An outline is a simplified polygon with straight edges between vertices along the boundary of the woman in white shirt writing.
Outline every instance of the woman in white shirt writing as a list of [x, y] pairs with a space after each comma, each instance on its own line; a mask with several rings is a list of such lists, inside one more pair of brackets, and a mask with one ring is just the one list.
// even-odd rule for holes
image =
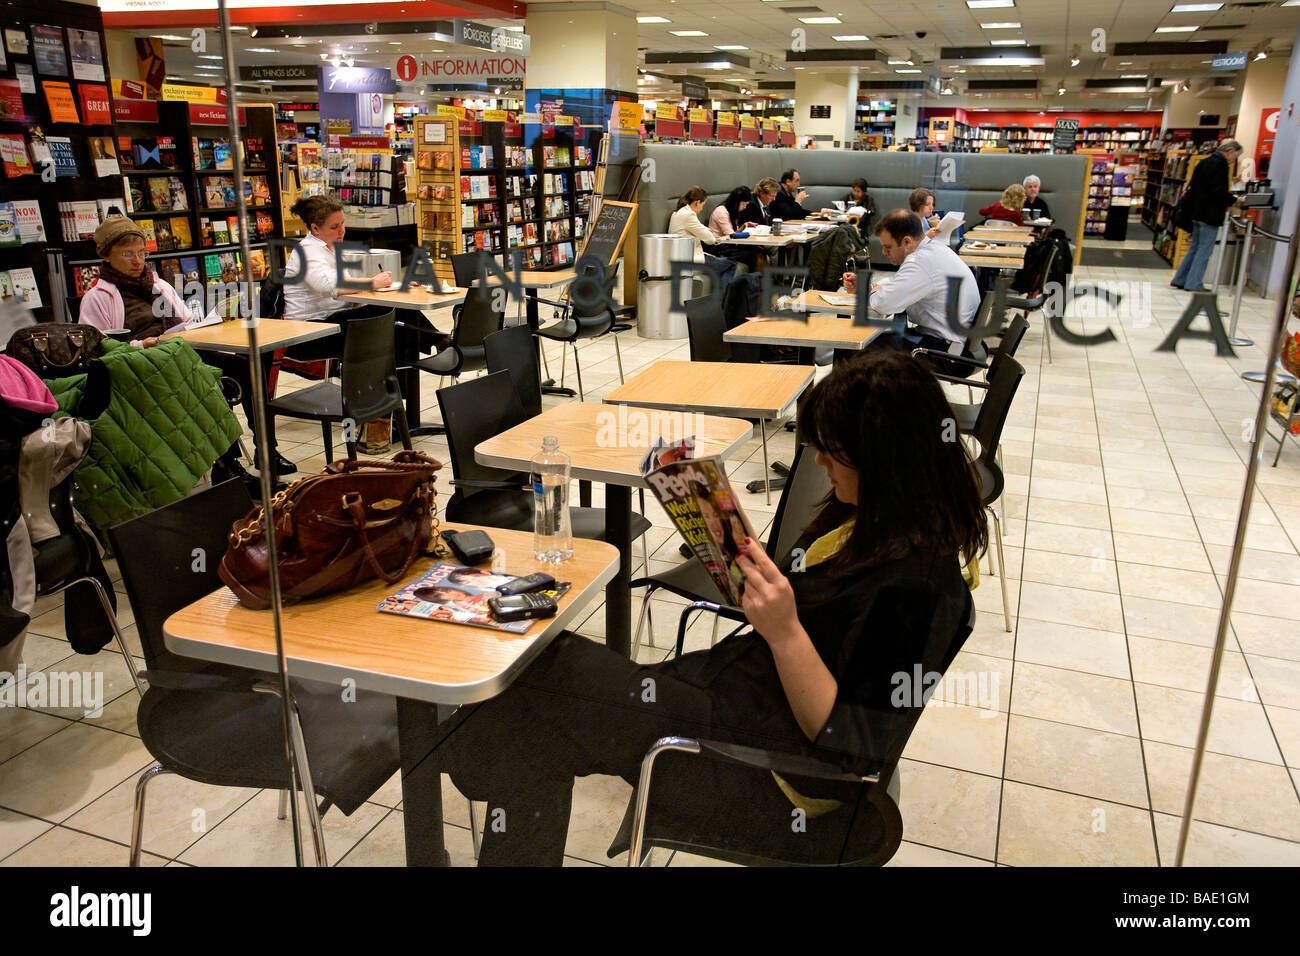
[[736, 263], [730, 259], [705, 253], [702, 243], [712, 245], [718, 238], [700, 221], [699, 216], [707, 200], [707, 194], [701, 187], [693, 186], [679, 198], [677, 207], [670, 218], [669, 232], [694, 238], [694, 262], [711, 264], [721, 276], [720, 291], [724, 292], [731, 281]]

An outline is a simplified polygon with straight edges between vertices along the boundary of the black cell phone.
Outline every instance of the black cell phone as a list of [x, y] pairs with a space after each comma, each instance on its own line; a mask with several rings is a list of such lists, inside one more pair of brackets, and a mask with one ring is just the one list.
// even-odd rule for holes
[[536, 572], [525, 576], [519, 577], [514, 580], [496, 588], [499, 594], [506, 596], [526, 593], [551, 588], [555, 583], [555, 579], [550, 575], [540, 572]]
[[489, 559], [495, 550], [495, 545], [489, 536], [481, 530], [471, 530], [469, 531], [443, 531], [442, 536], [462, 562], [468, 565], [478, 564]]
[[491, 597], [487, 603], [494, 619], [498, 621], [506, 622], [532, 618], [547, 618], [555, 615], [557, 611], [557, 602], [548, 596], [528, 593], [502, 597]]

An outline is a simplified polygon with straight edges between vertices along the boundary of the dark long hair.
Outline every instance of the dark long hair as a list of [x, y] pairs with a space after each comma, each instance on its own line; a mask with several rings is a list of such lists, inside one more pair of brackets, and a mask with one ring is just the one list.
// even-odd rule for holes
[[741, 185], [731, 191], [722, 204], [727, 211], [730, 221], [734, 230], [739, 231], [743, 226], [741, 219], [741, 209], [745, 204], [753, 203], [754, 197], [749, 187]]
[[922, 362], [904, 353], [883, 349], [867, 351], [839, 366], [813, 389], [798, 416], [804, 442], [859, 471], [858, 506], [847, 505], [832, 496], [808, 530], [820, 536], [856, 516], [853, 532], [835, 560], [836, 569], [844, 572], [895, 559], [914, 551], [975, 557], [987, 547], [987, 526], [973, 469], [957, 430], [952, 410], [932, 372]]

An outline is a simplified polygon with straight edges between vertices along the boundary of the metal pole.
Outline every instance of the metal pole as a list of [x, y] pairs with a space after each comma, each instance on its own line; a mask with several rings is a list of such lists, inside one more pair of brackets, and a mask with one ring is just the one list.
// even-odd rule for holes
[[[1175, 866], [1183, 866], [1194, 806], [1213, 710], [1214, 697], [1219, 679], [1231, 610], [1240, 569], [1252, 500], [1261, 459], [1261, 444], [1266, 431], [1278, 360], [1285, 335], [1291, 303], [1287, 295], [1279, 296], [1264, 385], [1255, 419], [1252, 447], [1230, 562], [1224, 590], [1224, 598], [1217, 628], [1214, 650], [1184, 807]], [[1289, 289], [1294, 279], [1300, 243], [1300, 210], [1297, 210], [1297, 221], [1289, 240], [1286, 273]]]
[[[272, 514], [274, 460], [269, 445], [266, 426], [266, 395], [261, 385], [263, 381], [261, 356], [257, 347], [256, 332], [259, 320], [254, 306], [252, 317], [245, 322], [248, 333], [249, 359], [254, 411], [259, 424], [256, 439], [262, 465], [259, 478], [268, 554], [268, 565], [273, 630], [277, 656], [283, 731], [292, 792], [290, 806], [296, 866], [303, 867], [303, 851], [296, 786], [300, 786], [307, 800], [315, 800], [311, 779], [301, 779], [297, 769], [300, 763], [296, 756], [291, 711], [294, 706], [287, 674], [287, 663], [281, 627], [282, 612], [275, 529]], [[251, 267], [244, 183], [243, 150], [239, 127], [235, 88], [235, 68], [227, 0], [217, 0], [226, 78], [228, 129], [230, 138], [242, 262], [242, 289], [247, 292], [249, 305], [253, 304]], [[240, 293], [241, 312], [245, 301]]]
[[1229, 339], [1231, 344], [1236, 347], [1249, 347], [1254, 345], [1253, 340], [1237, 336], [1237, 330], [1239, 314], [1252, 248], [1254, 220], [1246, 215], [1245, 220], [1245, 233], [1243, 239], [1243, 247], [1240, 259], [1230, 323]]
[[1223, 262], [1226, 257], [1226, 251], [1230, 217], [1228, 217], [1220, 228], [1216, 241], [1213, 263], [1211, 269], [1213, 279], [1210, 285], [1211, 291], [1216, 293], [1220, 284]]

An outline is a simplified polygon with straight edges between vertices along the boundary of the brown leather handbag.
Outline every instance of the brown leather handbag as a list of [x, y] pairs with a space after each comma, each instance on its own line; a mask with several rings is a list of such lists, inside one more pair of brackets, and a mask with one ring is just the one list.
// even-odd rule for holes
[[[334, 462], [323, 474], [298, 480], [275, 496], [272, 505], [282, 603], [289, 604], [317, 595], [342, 590], [377, 576], [392, 585], [401, 579], [420, 553], [443, 554], [445, 549], [437, 530], [435, 474], [443, 465], [418, 451], [401, 451], [390, 461], [363, 460]], [[247, 608], [262, 609], [271, 607], [265, 515], [260, 505], [232, 526], [227, 550], [218, 569], [221, 579]]]
[[78, 374], [87, 371], [91, 361], [99, 356], [104, 335], [99, 329], [89, 325], [62, 323], [42, 323], [21, 328], [14, 332], [7, 346], [7, 354], [21, 362], [43, 379], [55, 379]]

